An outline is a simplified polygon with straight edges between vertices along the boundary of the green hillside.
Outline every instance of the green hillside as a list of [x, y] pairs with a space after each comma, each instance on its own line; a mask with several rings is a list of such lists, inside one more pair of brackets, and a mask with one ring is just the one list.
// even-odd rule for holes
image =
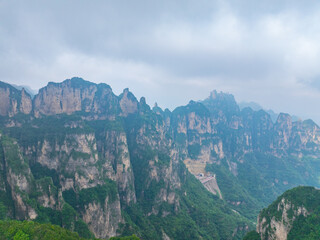
[[256, 240], [260, 239], [264, 240], [271, 239], [281, 239], [279, 238], [291, 240], [318, 240], [320, 236], [320, 190], [313, 187], [304, 187], [300, 186], [287, 191], [280, 196], [269, 206], [261, 211], [258, 220], [258, 224], [257, 228], [259, 233], [253, 231], [247, 234], [242, 240]]

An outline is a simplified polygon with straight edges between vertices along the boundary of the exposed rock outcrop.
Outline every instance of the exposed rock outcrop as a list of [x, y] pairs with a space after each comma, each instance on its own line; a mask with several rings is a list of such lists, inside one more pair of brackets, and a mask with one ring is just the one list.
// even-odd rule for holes
[[[290, 202], [290, 201], [283, 198], [278, 205], [277, 211], [282, 213], [281, 217], [278, 220], [276, 216], [270, 216], [271, 220], [268, 224], [266, 217], [258, 217], [257, 232], [259, 232], [263, 240], [287, 240], [287, 236], [291, 229], [294, 221], [299, 215], [307, 216], [308, 212], [304, 206], [297, 207]], [[292, 211], [291, 216], [288, 216], [290, 211]]]
[[106, 238], [116, 236], [119, 225], [122, 221], [120, 203], [119, 201], [112, 201], [108, 198], [106, 198], [103, 206], [99, 203], [96, 202], [90, 203], [85, 207], [83, 214], [83, 220], [88, 224], [89, 228], [94, 235], [98, 238]]
[[122, 111], [122, 115], [124, 116], [128, 116], [129, 114], [136, 113], [138, 110], [138, 102], [134, 95], [130, 92], [128, 88], [127, 87], [119, 97], [120, 101], [120, 107]]
[[35, 116], [39, 117], [40, 114], [47, 115], [52, 115], [64, 113], [69, 114], [80, 111], [89, 112], [111, 117], [115, 115], [119, 106], [117, 98], [113, 93], [109, 85], [103, 84], [98, 85], [84, 80], [80, 78], [72, 78], [60, 83], [50, 83], [45, 87], [39, 90], [39, 94], [36, 95], [34, 99], [34, 108]]
[[[302, 217], [307, 218], [311, 214], [317, 211], [320, 191], [314, 188], [310, 187], [298, 187], [293, 189], [286, 192], [281, 196], [267, 208], [261, 211], [260, 215], [258, 216], [258, 220], [256, 230], [259, 233], [262, 240], [287, 240], [290, 232], [294, 227], [298, 227], [298, 229], [294, 229], [295, 231], [302, 232], [302, 227], [304, 226], [294, 225], [294, 224], [297, 219]], [[309, 234], [309, 232], [304, 230], [303, 234]]]
[[32, 102], [31, 97], [24, 89], [20, 90], [18, 90], [10, 85], [2, 82], [0, 82], [0, 115], [12, 117], [18, 113], [30, 114], [32, 110]]

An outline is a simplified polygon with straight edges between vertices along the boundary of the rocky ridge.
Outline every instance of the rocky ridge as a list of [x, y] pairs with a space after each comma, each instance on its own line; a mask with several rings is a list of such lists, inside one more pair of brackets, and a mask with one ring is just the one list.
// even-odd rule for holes
[[[156, 106], [151, 110], [143, 97], [138, 101], [127, 88], [117, 97], [108, 85], [91, 83], [76, 77], [60, 83], [50, 83], [39, 91], [33, 100], [24, 90], [19, 91], [3, 83], [0, 87], [1, 143], [2, 155], [1, 194], [7, 199], [13, 199], [14, 207], [6, 199], [2, 201], [7, 210], [6, 216], [18, 219], [35, 219], [52, 222], [73, 230], [86, 226], [88, 230], [85, 234], [103, 238], [120, 234], [137, 232], [146, 239], [170, 238], [179, 239], [182, 235], [177, 236], [177, 229], [170, 229], [172, 219], [178, 219], [183, 212], [190, 212], [194, 203], [189, 199], [196, 193], [213, 203], [212, 208], [226, 219], [230, 217], [234, 231], [230, 236], [212, 219], [209, 226], [203, 225], [196, 215], [191, 215], [194, 236], [201, 236], [206, 239], [217, 238], [238, 238], [248, 229], [248, 222], [242, 220], [256, 217], [257, 211], [281, 192], [298, 184], [316, 184], [319, 174], [315, 168], [320, 152], [320, 129], [312, 120], [293, 122], [288, 114], [280, 114], [275, 124], [268, 113], [245, 108], [241, 111], [232, 95], [214, 91], [206, 100], [199, 102], [191, 101], [188, 105], [180, 107], [171, 112]], [[215, 197], [199, 187], [200, 181]], [[9, 149], [17, 148], [18, 156], [13, 156]], [[14, 174], [15, 165], [26, 166]], [[286, 173], [270, 170], [275, 165]], [[295, 178], [286, 178], [288, 172], [295, 174]], [[203, 211], [202, 219], [212, 217]], [[161, 229], [152, 228], [153, 224], [158, 225], [161, 221]], [[189, 172], [200, 180], [195, 183]], [[261, 189], [262, 184], [266, 190]]]

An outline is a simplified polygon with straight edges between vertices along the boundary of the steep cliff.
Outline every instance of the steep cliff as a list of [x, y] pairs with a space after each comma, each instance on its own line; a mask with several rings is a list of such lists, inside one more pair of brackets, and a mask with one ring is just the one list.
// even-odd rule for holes
[[8, 195], [3, 199], [7, 200], [11, 197], [13, 201], [12, 203], [6, 202], [10, 208], [8, 214], [15, 217], [17, 219], [23, 220], [24, 219], [34, 219], [37, 217], [37, 213], [28, 200], [28, 195], [34, 190], [32, 184], [32, 177], [30, 169], [28, 165], [23, 157], [18, 145], [16, 141], [12, 139], [2, 135], [0, 144], [2, 155], [2, 172], [3, 180], [2, 184], [3, 186], [2, 190], [4, 195]]
[[[37, 121], [38, 125], [28, 126], [19, 127], [10, 129], [12, 134], [23, 134], [24, 138], [19, 138], [20, 146], [12, 140], [8, 142], [7, 137], [3, 136], [2, 144], [4, 156], [3, 160], [6, 167], [6, 178], [5, 185], [7, 185], [6, 194], [10, 192], [14, 205], [8, 212], [12, 218], [23, 220], [28, 219], [34, 219], [38, 221], [49, 221], [75, 231], [82, 231], [84, 236], [91, 236], [89, 230], [97, 237], [104, 238], [108, 236], [115, 236], [118, 228], [118, 224], [122, 222], [120, 202], [115, 181], [116, 177], [113, 172], [109, 173], [107, 166], [105, 170], [103, 164], [108, 161], [98, 154], [95, 136], [92, 130], [81, 130], [81, 128], [66, 128], [58, 118], [51, 128], [46, 128], [45, 122], [49, 119], [42, 119]], [[106, 172], [113, 176], [108, 178]], [[33, 128], [37, 129], [34, 133]]]
[[241, 112], [232, 95], [213, 91], [209, 97], [201, 102], [190, 101], [188, 105], [178, 108], [166, 116], [157, 107], [154, 111], [165, 118], [168, 131], [171, 135], [188, 170], [200, 180], [214, 176], [216, 181], [215, 188], [210, 191], [214, 193], [220, 192], [223, 197], [233, 209], [250, 218], [254, 219], [260, 209], [273, 201], [279, 194], [288, 189], [301, 184], [318, 186], [319, 164], [318, 158], [320, 157], [319, 144], [319, 127], [311, 120], [292, 122], [291, 115], [281, 113], [274, 124], [270, 115], [263, 110], [255, 111], [250, 108], [244, 108]]
[[80, 78], [71, 78], [73, 79], [68, 79], [61, 83], [55, 83], [51, 82], [45, 87], [39, 90], [39, 94], [36, 95], [34, 99], [34, 110], [35, 116], [39, 117], [40, 114], [47, 115], [52, 115], [64, 113], [69, 114], [81, 111], [94, 114], [96, 117], [107, 117], [111, 118], [114, 117], [119, 107], [118, 98], [113, 93], [109, 85], [103, 84], [98, 85], [84, 80]]
[[11, 117], [19, 113], [28, 114], [30, 114], [32, 110], [32, 102], [31, 97], [24, 89], [20, 90], [18, 90], [10, 85], [3, 82], [0, 82], [0, 115], [3, 116], [9, 116]]
[[319, 239], [320, 214], [319, 210], [320, 196], [320, 191], [312, 187], [298, 187], [286, 192], [282, 195], [266, 209], [262, 210], [258, 217], [257, 229], [255, 230], [259, 233], [262, 240], [276, 240], [299, 239]]

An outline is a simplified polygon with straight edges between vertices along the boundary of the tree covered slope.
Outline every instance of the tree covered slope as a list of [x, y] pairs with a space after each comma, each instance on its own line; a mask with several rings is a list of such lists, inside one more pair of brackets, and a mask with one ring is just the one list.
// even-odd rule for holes
[[257, 232], [250, 232], [243, 238], [247, 240], [252, 239], [272, 240], [270, 239], [279, 240], [296, 240], [300, 239], [317, 240], [320, 236], [320, 190], [313, 187], [304, 187], [300, 186], [287, 191], [280, 196], [269, 206], [261, 211], [258, 218], [257, 228]]

